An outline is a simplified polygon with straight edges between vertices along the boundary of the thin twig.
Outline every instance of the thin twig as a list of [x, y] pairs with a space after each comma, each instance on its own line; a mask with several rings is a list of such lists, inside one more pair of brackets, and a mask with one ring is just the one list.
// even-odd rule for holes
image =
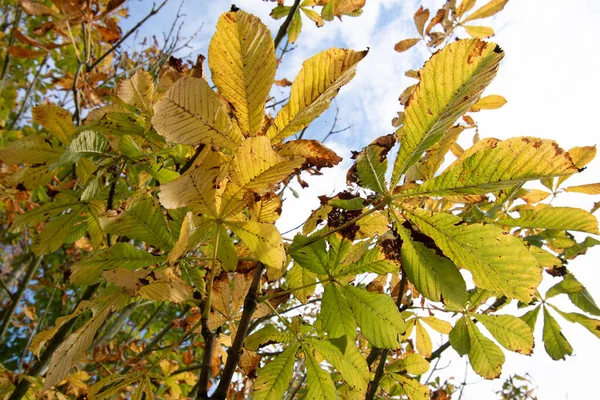
[[14, 41], [15, 33], [21, 18], [22, 12], [21, 6], [17, 5], [16, 4], [17, 10], [15, 14], [15, 19], [9, 36], [8, 45], [6, 48], [6, 54], [3, 65], [2, 70], [0, 74], [0, 81], [3, 81], [6, 75], [8, 68], [10, 60], [10, 54], [8, 51], [8, 47], [13, 45]]
[[301, 0], [295, 0], [293, 5], [292, 5], [288, 14], [282, 25], [280, 27], [274, 40], [274, 47], [276, 50], [279, 46], [282, 40], [286, 35], [289, 27], [293, 19], [295, 14], [300, 6]]
[[44, 58], [41, 63], [34, 77], [30, 83], [23, 99], [21, 105], [17, 114], [10, 124], [6, 130], [9, 131], [13, 129], [13, 128], [21, 117], [26, 109], [27, 104], [33, 88], [35, 84], [36, 84], [42, 70], [45, 66], [49, 58], [49, 52]]

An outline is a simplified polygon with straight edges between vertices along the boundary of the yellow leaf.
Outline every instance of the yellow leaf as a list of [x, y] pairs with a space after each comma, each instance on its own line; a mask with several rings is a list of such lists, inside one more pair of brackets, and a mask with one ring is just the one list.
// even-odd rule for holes
[[329, 103], [336, 95], [341, 87], [349, 82], [354, 76], [357, 63], [366, 56], [367, 51], [358, 52], [336, 48], [332, 48], [316, 55], [305, 61], [300, 72], [292, 84], [289, 102], [280, 110], [275, 119], [274, 123], [267, 132], [267, 136], [274, 142], [279, 142], [306, 127], [325, 110], [329, 107]]
[[169, 253], [167, 260], [168, 264], [170, 265], [174, 264], [177, 260], [183, 256], [188, 249], [189, 232], [190, 220], [192, 218], [192, 214], [188, 213], [184, 218], [181, 228], [179, 237], [177, 241]]
[[508, 0], [493, 0], [488, 3], [474, 12], [466, 18], [464, 22], [467, 22], [472, 20], [486, 18], [492, 16], [502, 10], [508, 2]]
[[410, 167], [418, 162], [423, 153], [443, 138], [444, 134], [479, 98], [482, 92], [495, 76], [504, 53], [496, 44], [472, 39], [456, 41], [447, 46], [431, 58], [420, 71], [420, 81], [407, 103], [400, 149], [395, 163], [390, 186], [396, 186], [402, 176]]
[[[585, 146], [581, 147], [575, 147], [569, 150], [568, 153], [575, 166], [580, 170], [581, 170], [590, 162], [595, 158], [597, 150], [596, 151], [596, 146]], [[562, 183], [570, 177], [568, 176], [564, 176], [559, 178], [557, 183], [557, 187]]]
[[471, 107], [470, 112], [476, 112], [483, 109], [497, 109], [502, 107], [506, 102], [505, 98], [501, 96], [497, 95], [489, 95], [484, 97], [483, 97], [476, 103]]
[[409, 49], [418, 43], [421, 39], [419, 38], [412, 38], [410, 39], [406, 39], [399, 42], [394, 46], [395, 51], [399, 52], [403, 52]]
[[133, 297], [138, 295], [146, 299], [153, 300], [168, 301], [178, 303], [192, 299], [192, 288], [176, 275], [171, 268], [167, 268], [160, 271], [156, 270], [143, 270], [131, 271], [121, 268], [105, 271], [104, 270], [103, 275], [108, 282], [111, 282], [125, 290], [129, 295]]
[[531, 204], [539, 202], [547, 198], [550, 194], [549, 192], [544, 191], [536, 189], [531, 189], [527, 191], [527, 193], [522, 195], [521, 197], [526, 203]]
[[416, 320], [416, 343], [417, 351], [425, 358], [430, 357], [432, 352], [432, 344], [430, 336], [426, 329], [422, 325], [419, 320]]
[[255, 16], [239, 10], [226, 13], [221, 16], [217, 24], [217, 30], [210, 43], [208, 51], [208, 61], [212, 79], [221, 94], [231, 105], [234, 114], [243, 133], [253, 135], [259, 131], [263, 122], [265, 101], [268, 95], [275, 76], [276, 66], [276, 57], [270, 30]]
[[238, 236], [258, 259], [266, 265], [272, 268], [281, 269], [284, 265], [286, 260], [286, 256], [281, 235], [274, 225], [267, 223], [251, 222], [225, 221], [227, 227]]
[[32, 112], [33, 121], [41, 125], [64, 144], [66, 145], [70, 144], [73, 135], [76, 129], [73, 123], [71, 114], [63, 108], [53, 104], [44, 104], [33, 107]]
[[463, 0], [456, 10], [456, 14], [459, 18], [460, 17], [473, 8], [476, 2], [476, 0]]
[[594, 183], [590, 184], [587, 184], [575, 186], [568, 187], [563, 190], [567, 192], [572, 192], [588, 194], [593, 195], [600, 194], [600, 183]]
[[493, 29], [489, 27], [483, 26], [474, 26], [468, 25], [470, 26], [464, 26], [468, 34], [472, 37], [477, 39], [481, 39], [488, 38], [494, 35], [495, 34]]
[[338, 10], [340, 14], [351, 14], [356, 12], [362, 9], [366, 3], [366, 0], [337, 0], [337, 4]]
[[263, 194], [269, 191], [277, 184], [300, 168], [304, 161], [300, 156], [289, 159], [278, 154], [272, 149], [269, 139], [265, 135], [246, 139], [238, 148], [230, 164], [230, 180], [224, 192], [220, 215], [226, 217], [240, 211], [238, 208], [245, 194], [249, 192]]
[[178, 143], [193, 145], [205, 144], [218, 146], [234, 150], [244, 137], [238, 126], [233, 123], [221, 105], [221, 100], [203, 79], [191, 77], [185, 77], [180, 79], [167, 90], [164, 95], [154, 106], [154, 115], [152, 123], [157, 132], [168, 140]]
[[414, 15], [414, 22], [417, 29], [417, 30], [421, 36], [423, 36], [425, 23], [426, 23], [429, 18], [430, 13], [428, 9], [424, 9], [421, 5]]
[[116, 89], [117, 96], [126, 103], [146, 112], [150, 112], [152, 109], [152, 101], [154, 90], [154, 84], [152, 76], [142, 69], [138, 69], [131, 79], [125, 79], [120, 81]]
[[282, 210], [282, 202], [281, 197], [271, 191], [257, 201], [253, 203], [250, 208], [250, 214], [253, 220], [260, 222], [264, 222], [275, 223], [280, 217]]

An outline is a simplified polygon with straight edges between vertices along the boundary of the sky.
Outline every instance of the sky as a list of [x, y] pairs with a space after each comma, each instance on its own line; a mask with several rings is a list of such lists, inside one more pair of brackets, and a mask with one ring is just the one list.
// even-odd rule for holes
[[[502, 109], [474, 114], [482, 137], [507, 138], [517, 136], [532, 136], [556, 140], [565, 149], [599, 143], [597, 115], [600, 104], [600, 55], [593, 46], [594, 30], [600, 15], [600, 2], [589, 0], [558, 1], [512, 0], [497, 17], [480, 22], [494, 28], [496, 35], [492, 40], [498, 43], [506, 53], [497, 76], [484, 94], [500, 94], [509, 101]], [[352, 82], [342, 89], [331, 109], [315, 122], [307, 132], [310, 138], [323, 138], [330, 129], [335, 113], [335, 106], [339, 107], [338, 127], [353, 126], [349, 130], [333, 136], [326, 144], [345, 158], [342, 164], [308, 180], [310, 187], [301, 191], [297, 186], [300, 199], [287, 195], [282, 216], [278, 226], [282, 232], [299, 225], [319, 203], [317, 195], [331, 195], [346, 188], [345, 176], [350, 164], [350, 150], [358, 150], [379, 136], [394, 132], [390, 121], [401, 108], [398, 98], [403, 89], [415, 81], [403, 75], [406, 70], [420, 67], [429, 54], [424, 46], [419, 45], [404, 53], [396, 53], [392, 48], [399, 40], [417, 36], [411, 17], [421, 3], [433, 11], [442, 5], [444, 1], [424, 0], [368, 0], [362, 16], [328, 23], [321, 29], [306, 21], [295, 50], [286, 55], [276, 77], [292, 80], [299, 70], [303, 60], [329, 47], [342, 47], [357, 50], [370, 49], [369, 54], [360, 64]], [[564, 361], [553, 362], [545, 352], [541, 340], [541, 317], [536, 328], [536, 349], [531, 357], [505, 352], [507, 359], [503, 369], [502, 380], [512, 373], [531, 374], [540, 399], [571, 399], [590, 398], [598, 375], [597, 359], [600, 354], [600, 341], [583, 328], [562, 320], [557, 316], [567, 338], [573, 346], [575, 355]], [[202, 26], [201, 33], [191, 42], [192, 50], [183, 52], [194, 60], [197, 54], [205, 54], [219, 15], [229, 9], [231, 2], [223, 0], [187, 0], [182, 9], [186, 15], [183, 34], [190, 34]], [[595, 248], [570, 264], [569, 268], [579, 280], [585, 284], [594, 298], [600, 299], [600, 249]], [[485, 381], [470, 370], [465, 381], [469, 383], [463, 394], [464, 399], [495, 398], [494, 392], [500, 388], [501, 380]], [[281, 24], [268, 16], [275, 3], [256, 0], [237, 0], [236, 6], [259, 16], [274, 33]], [[168, 29], [179, 4], [171, 0], [163, 12], [145, 25], [143, 33], [156, 33]], [[453, 376], [458, 383], [464, 380], [465, 360], [447, 351], [442, 365], [451, 364], [438, 374], [443, 378]], [[552, 204], [574, 206], [590, 209], [596, 197], [563, 193]], [[600, 159], [596, 159], [582, 174], [569, 179], [570, 185], [598, 182], [600, 175]], [[149, 10], [150, 2], [130, 1], [131, 22]], [[555, 304], [567, 311], [576, 311], [567, 300], [558, 297]], [[556, 282], [548, 278], [542, 283], [542, 292]], [[462, 140], [469, 143], [473, 134], [467, 133]], [[479, 0], [476, 7], [486, 3]]]

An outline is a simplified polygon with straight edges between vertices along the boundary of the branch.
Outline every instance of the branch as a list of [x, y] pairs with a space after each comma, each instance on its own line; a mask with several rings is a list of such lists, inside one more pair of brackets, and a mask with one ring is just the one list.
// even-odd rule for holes
[[6, 130], [9, 131], [13, 128], [21, 117], [24, 112], [33, 88], [38, 79], [41, 72], [43, 68], [47, 62], [49, 57], [49, 53], [47, 53], [40, 65], [35, 75], [27, 89], [27, 90], [23, 99], [21, 105], [17, 114]]
[[169, 0], [165, 0], [156, 8], [154, 4], [150, 12], [124, 35], [116, 42], [114, 43], [112, 47], [99, 57], [99, 58], [86, 68], [87, 72], [89, 72], [101, 62], [109, 55], [117, 49], [129, 36], [135, 32], [150, 18], [154, 15], [158, 13]]
[[288, 29], [293, 19], [293, 18], [299, 7], [301, 2], [300, 0], [295, 0], [293, 5], [291, 7], [290, 11], [287, 16], [283, 23], [280, 27], [276, 36], [274, 40], [274, 47], [276, 50], [279, 46], [282, 40], [286, 35]]
[[26, 290], [29, 283], [39, 266], [42, 260], [42, 256], [38, 257], [35, 257], [32, 259], [25, 276], [20, 283], [17, 291], [12, 297], [10, 305], [5, 311], [3, 318], [2, 324], [0, 328], [0, 340], [2, 338], [8, 329], [13, 316]]
[[10, 58], [10, 54], [8, 51], [8, 47], [14, 43], [14, 34], [17, 28], [21, 18], [22, 10], [20, 6], [17, 6], [17, 10], [15, 14], [15, 19], [13, 23], [9, 37], [6, 56], [4, 60], [4, 65], [3, 63], [2, 71], [0, 74], [0, 81], [4, 80], [6, 73], [8, 69]]
[[198, 383], [198, 390], [197, 399], [209, 399], [208, 392], [208, 386], [212, 365], [212, 358], [214, 347], [215, 333], [212, 332], [209, 327], [207, 318], [201, 317], [201, 324], [202, 327], [201, 334], [204, 340], [204, 344], [203, 357], [200, 369], [200, 375]]
[[262, 274], [264, 270], [264, 265], [259, 262], [255, 271], [251, 285], [244, 301], [243, 311], [234, 341], [228, 352], [227, 362], [225, 366], [218, 386], [211, 399], [223, 400], [226, 398], [233, 375], [241, 357], [243, 344], [247, 335], [252, 315], [254, 314], [258, 303], [257, 296], [261, 282]]

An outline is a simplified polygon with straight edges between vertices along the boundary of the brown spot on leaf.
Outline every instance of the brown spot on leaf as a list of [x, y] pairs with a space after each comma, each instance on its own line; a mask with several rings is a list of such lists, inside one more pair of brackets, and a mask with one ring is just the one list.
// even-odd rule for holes
[[[360, 210], [346, 210], [335, 208], [333, 208], [331, 212], [329, 212], [327, 220], [327, 226], [333, 229], [337, 228], [343, 225], [349, 221], [359, 216], [363, 212]], [[350, 240], [355, 240], [356, 234], [360, 228], [356, 224], [352, 224], [340, 230], [341, 235], [346, 238]]]

